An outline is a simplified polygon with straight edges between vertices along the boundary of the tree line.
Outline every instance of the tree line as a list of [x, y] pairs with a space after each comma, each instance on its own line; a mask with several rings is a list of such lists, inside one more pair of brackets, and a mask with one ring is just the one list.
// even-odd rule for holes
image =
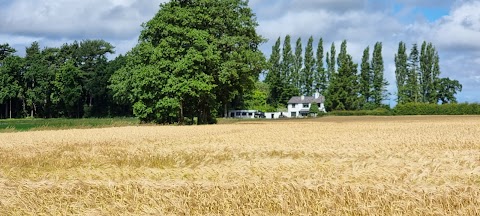
[[106, 55], [114, 52], [114, 47], [108, 42], [101, 40], [86, 40], [80, 42], [76, 41], [70, 44], [65, 44], [60, 47], [49, 47], [41, 48], [38, 42], [33, 42], [26, 50], [25, 57], [16, 56], [16, 50], [8, 44], [0, 44], [0, 83], [2, 87], [0, 91], [0, 116], [4, 118], [18, 118], [23, 117], [48, 118], [67, 117], [71, 118], [116, 116], [121, 115], [131, 115], [128, 106], [122, 106], [114, 103], [111, 92], [107, 87], [111, 75], [119, 68], [123, 66], [124, 59], [121, 55], [112, 61], [108, 61]]
[[[162, 4], [158, 12], [152, 19], [143, 24], [137, 45], [124, 55], [109, 61], [107, 55], [114, 53], [114, 47], [104, 40], [87, 40], [50, 48], [42, 48], [36, 41], [27, 47], [25, 57], [18, 57], [14, 49], [7, 44], [0, 45], [0, 117], [37, 117], [42, 118], [69, 117], [73, 118], [134, 115], [144, 122], [193, 124], [216, 123], [216, 117], [225, 116], [230, 109], [257, 109], [263, 111], [274, 111], [284, 106], [292, 96], [309, 95], [318, 92], [325, 96], [327, 111], [371, 109], [386, 107], [383, 103], [390, 96], [386, 90], [387, 83], [384, 77], [384, 62], [382, 54], [382, 43], [377, 41], [372, 50], [366, 46], [360, 64], [354, 62], [352, 57], [347, 51], [347, 40], [342, 41], [338, 55], [334, 42], [328, 51], [324, 53], [323, 38], [318, 39], [315, 50], [313, 36], [309, 38], [304, 51], [301, 38], [297, 38], [294, 49], [291, 44], [291, 38], [288, 34], [282, 42], [280, 37], [275, 41], [269, 60], [265, 58], [258, 46], [267, 41], [256, 32], [258, 23], [246, 0], [173, 0]], [[407, 57], [405, 44], [401, 42], [395, 58], [396, 69], [397, 99], [399, 104], [414, 103], [456, 103], [455, 94], [462, 89], [458, 81], [440, 77], [439, 57], [434, 45], [424, 42], [419, 51], [415, 44]], [[258, 79], [263, 72], [265, 80]]]
[[371, 60], [370, 59], [370, 47], [365, 48], [359, 74], [358, 69], [358, 64], [354, 63], [352, 57], [347, 51], [347, 41], [345, 40], [341, 43], [340, 51], [337, 57], [335, 43], [332, 44], [329, 52], [324, 53], [323, 44], [323, 38], [318, 40], [315, 56], [313, 46], [314, 40], [312, 35], [309, 39], [304, 52], [302, 50], [302, 41], [300, 37], [296, 41], [295, 51], [291, 47], [291, 36], [287, 35], [284, 40], [282, 48], [280, 36], [273, 46], [271, 55], [268, 61], [268, 68], [265, 81], [269, 86], [269, 90], [268, 103], [274, 107], [285, 106], [289, 99], [293, 96], [303, 95], [310, 96], [317, 92], [325, 96], [326, 100], [326, 107], [330, 110], [352, 110], [377, 108], [382, 106], [382, 101], [386, 100], [388, 96], [386, 89], [388, 83], [384, 78], [384, 67], [382, 53], [382, 43], [378, 41], [375, 45]]
[[407, 51], [404, 41], [399, 43], [398, 51], [395, 55], [395, 64], [396, 68], [395, 72], [397, 89], [397, 100], [398, 104], [415, 103], [427, 103], [436, 104], [440, 101], [442, 104], [451, 103], [457, 103], [455, 95], [462, 90], [462, 85], [456, 80], [452, 80], [448, 78], [440, 78], [441, 71], [439, 64], [439, 55], [432, 43], [428, 43], [424, 41], [419, 51], [417, 44], [413, 44], [408, 56]]
[[[317, 91], [326, 97], [326, 106], [329, 111], [356, 110], [368, 110], [388, 106], [381, 102], [389, 99], [390, 93], [385, 89], [389, 84], [384, 77], [384, 67], [381, 42], [376, 42], [370, 55], [370, 47], [364, 48], [361, 65], [354, 63], [351, 55], [347, 53], [347, 40], [341, 43], [340, 51], [337, 56], [334, 42], [324, 55], [323, 41], [321, 37], [317, 43], [316, 56], [313, 55], [313, 36], [310, 37], [306, 46], [305, 52], [302, 51], [302, 43], [301, 38], [297, 38], [295, 50], [291, 48], [291, 35], [284, 37], [283, 47], [281, 47], [281, 37], [278, 38], [272, 49], [265, 80], [269, 87], [268, 102], [272, 107], [280, 107], [285, 106], [288, 100], [293, 96], [304, 95], [310, 96]], [[408, 56], [404, 42], [400, 42], [398, 51], [395, 55], [395, 70], [397, 90], [396, 99], [398, 104], [415, 103], [457, 103], [455, 95], [463, 89], [459, 81], [448, 78], [440, 78], [441, 73], [439, 56], [433, 44], [423, 41], [420, 51], [414, 43]]]

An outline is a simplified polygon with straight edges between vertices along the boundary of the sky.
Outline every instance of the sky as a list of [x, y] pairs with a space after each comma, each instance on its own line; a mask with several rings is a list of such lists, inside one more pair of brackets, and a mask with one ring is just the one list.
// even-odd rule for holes
[[[293, 44], [299, 36], [305, 45], [310, 35], [315, 38], [315, 46], [320, 37], [324, 39], [324, 51], [329, 50], [331, 43], [335, 43], [338, 52], [341, 41], [348, 40], [347, 49], [356, 62], [360, 62], [364, 49], [369, 45], [372, 51], [374, 44], [378, 41], [383, 43], [383, 54], [385, 66], [385, 76], [389, 84], [390, 100], [384, 103], [394, 104], [396, 90], [394, 57], [400, 41], [405, 42], [409, 50], [414, 43], [420, 44], [424, 41], [431, 42], [435, 45], [440, 56], [441, 77], [449, 77], [460, 81], [464, 90], [456, 96], [460, 102], [480, 102], [480, 12], [480, 0], [250, 0], [249, 4], [256, 15], [259, 24], [257, 32], [269, 41], [260, 47], [266, 56], [270, 55], [272, 46], [278, 37], [284, 38], [287, 34], [291, 35]], [[24, 55], [26, 47], [36, 40], [44, 47], [56, 47], [75, 40], [94, 39], [104, 39], [116, 47], [116, 55], [125, 53], [136, 45], [141, 28], [141, 24], [151, 19], [159, 9], [159, 5], [167, 0], [41, 0], [0, 0], [0, 44], [8, 43], [16, 49], [19, 55]]]

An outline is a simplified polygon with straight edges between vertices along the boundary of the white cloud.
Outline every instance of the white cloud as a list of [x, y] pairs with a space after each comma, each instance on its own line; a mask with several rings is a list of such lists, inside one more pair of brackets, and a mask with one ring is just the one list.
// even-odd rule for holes
[[480, 50], [480, 12], [480, 1], [471, 1], [459, 5], [451, 11], [450, 15], [443, 18], [437, 23], [434, 24], [430, 30], [429, 38], [438, 46], [450, 50]]
[[62, 38], [94, 37], [113, 38], [125, 39], [137, 35], [140, 30], [140, 24], [148, 20], [158, 9], [158, 5], [166, 0], [158, 0], [154, 1], [146, 0], [107, 0], [103, 1], [89, 0], [78, 1], [72, 0], [45, 0], [41, 1], [29, 0], [17, 0], [0, 8], [0, 13], [3, 17], [0, 21], [0, 33], [16, 35], [32, 35], [41, 37]]
[[452, 0], [396, 0], [396, 2], [407, 6], [408, 7], [413, 7], [411, 6], [418, 7], [448, 7], [452, 2]]
[[367, 1], [365, 0], [292, 0], [287, 4], [289, 8], [297, 10], [311, 10], [326, 9], [332, 11], [342, 11], [355, 10], [363, 8]]

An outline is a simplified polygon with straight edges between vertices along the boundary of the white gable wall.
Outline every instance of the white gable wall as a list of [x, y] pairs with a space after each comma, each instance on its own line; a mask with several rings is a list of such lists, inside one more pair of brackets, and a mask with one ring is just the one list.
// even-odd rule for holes
[[265, 115], [266, 119], [276, 119], [280, 118], [281, 115], [288, 117], [286, 114], [288, 113], [284, 112], [266, 112]]
[[[310, 109], [311, 105], [312, 104], [308, 104], [308, 107], [304, 108], [303, 104], [288, 104], [288, 111], [287, 116], [290, 117], [300, 117], [300, 111], [306, 109]], [[321, 103], [319, 107], [319, 111], [321, 112], [325, 112], [325, 110], [324, 103]], [[292, 115], [292, 112], [295, 112], [295, 115]]]

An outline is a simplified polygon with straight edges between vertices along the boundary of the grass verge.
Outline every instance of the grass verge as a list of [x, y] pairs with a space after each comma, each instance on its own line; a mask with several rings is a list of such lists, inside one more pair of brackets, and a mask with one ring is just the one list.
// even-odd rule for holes
[[13, 132], [20, 131], [43, 130], [57, 130], [62, 129], [85, 128], [96, 128], [109, 127], [128, 126], [135, 125], [139, 124], [139, 120], [135, 118], [86, 118], [84, 119], [12, 119], [0, 120], [0, 132]]

